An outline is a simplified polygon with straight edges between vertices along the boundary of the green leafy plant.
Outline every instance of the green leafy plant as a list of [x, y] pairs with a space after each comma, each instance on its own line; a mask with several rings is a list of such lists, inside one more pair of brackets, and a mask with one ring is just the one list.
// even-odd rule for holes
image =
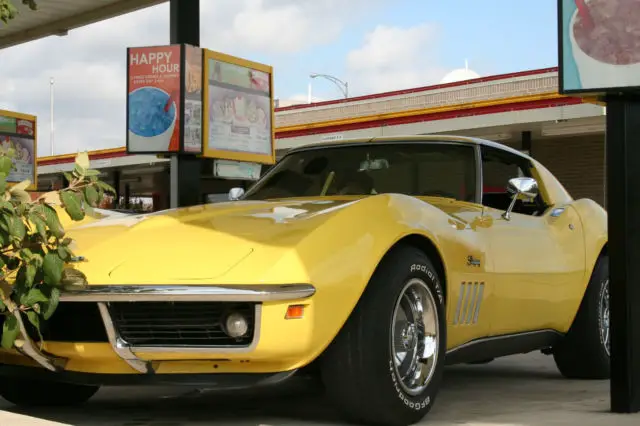
[[[9, 21], [15, 18], [18, 14], [18, 10], [15, 6], [13, 0], [0, 0], [0, 19], [4, 24], [8, 24]], [[37, 10], [37, 4], [35, 0], [22, 0], [22, 4], [26, 5], [33, 11]]]
[[70, 186], [61, 190], [46, 193], [33, 200], [26, 190], [30, 185], [30, 181], [24, 181], [12, 186], [7, 185], [7, 177], [12, 169], [14, 152], [11, 148], [5, 153], [0, 152], [0, 315], [5, 315], [2, 331], [1, 346], [8, 349], [13, 347], [17, 338], [28, 339], [27, 324], [31, 324], [43, 342], [40, 332], [40, 321], [49, 319], [54, 313], [58, 305], [61, 288], [85, 283], [83, 275], [69, 265], [75, 256], [71, 248], [72, 240], [66, 236], [58, 214], [64, 210], [73, 221], [81, 221], [87, 216], [95, 216], [94, 207], [98, 205], [105, 193], [114, 193], [113, 188], [98, 179], [99, 172], [90, 168], [89, 156], [86, 152], [77, 155], [73, 172], [65, 174]]

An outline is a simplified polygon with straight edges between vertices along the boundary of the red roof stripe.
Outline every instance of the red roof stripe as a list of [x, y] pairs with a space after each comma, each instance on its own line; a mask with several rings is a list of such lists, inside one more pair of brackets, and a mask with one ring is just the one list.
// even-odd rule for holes
[[428, 113], [417, 115], [370, 121], [338, 125], [333, 125], [321, 128], [309, 129], [295, 130], [284, 132], [277, 132], [276, 135], [280, 139], [344, 131], [358, 130], [376, 127], [415, 123], [420, 122], [459, 118], [464, 117], [499, 113], [513, 111], [518, 111], [579, 104], [583, 102], [581, 98], [573, 97], [564, 98], [547, 100], [548, 99], [482, 107], [469, 109], [448, 111], [436, 113]]

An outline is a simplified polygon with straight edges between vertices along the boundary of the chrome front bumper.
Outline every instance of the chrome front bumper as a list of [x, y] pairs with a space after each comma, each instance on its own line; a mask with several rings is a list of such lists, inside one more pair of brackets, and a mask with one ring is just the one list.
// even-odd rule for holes
[[[230, 353], [247, 352], [253, 350], [257, 344], [260, 336], [261, 302], [278, 301], [294, 301], [309, 298], [317, 291], [311, 284], [288, 284], [284, 285], [193, 286], [159, 286], [143, 285], [121, 286], [91, 286], [85, 289], [62, 292], [60, 302], [96, 302], [103, 322], [109, 342], [117, 355], [138, 372], [149, 374], [156, 372], [151, 362], [139, 358], [135, 352], [154, 353], [170, 353], [174, 352], [187, 353]], [[236, 348], [218, 347], [195, 347], [191, 346], [175, 347], [151, 347], [131, 346], [120, 337], [113, 322], [108, 306], [109, 302], [257, 302], [255, 309], [255, 331], [252, 343], [249, 347]], [[43, 353], [29, 337], [22, 321], [19, 320], [23, 338], [15, 343], [19, 351], [50, 371], [59, 371], [65, 368], [67, 360]]]

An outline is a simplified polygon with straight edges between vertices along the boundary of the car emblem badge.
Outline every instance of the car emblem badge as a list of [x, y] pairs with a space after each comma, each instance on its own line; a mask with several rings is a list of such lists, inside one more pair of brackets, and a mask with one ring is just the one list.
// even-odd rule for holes
[[469, 255], [467, 258], [467, 265], [470, 266], [474, 266], [479, 267], [480, 265], [480, 260], [473, 257], [474, 256]]

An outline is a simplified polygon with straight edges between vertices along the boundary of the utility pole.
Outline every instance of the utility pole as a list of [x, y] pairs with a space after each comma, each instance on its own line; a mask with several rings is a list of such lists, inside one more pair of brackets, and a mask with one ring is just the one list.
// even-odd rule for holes
[[52, 76], [50, 79], [50, 148], [51, 152], [50, 155], [53, 156], [55, 155], [54, 148], [54, 79]]

